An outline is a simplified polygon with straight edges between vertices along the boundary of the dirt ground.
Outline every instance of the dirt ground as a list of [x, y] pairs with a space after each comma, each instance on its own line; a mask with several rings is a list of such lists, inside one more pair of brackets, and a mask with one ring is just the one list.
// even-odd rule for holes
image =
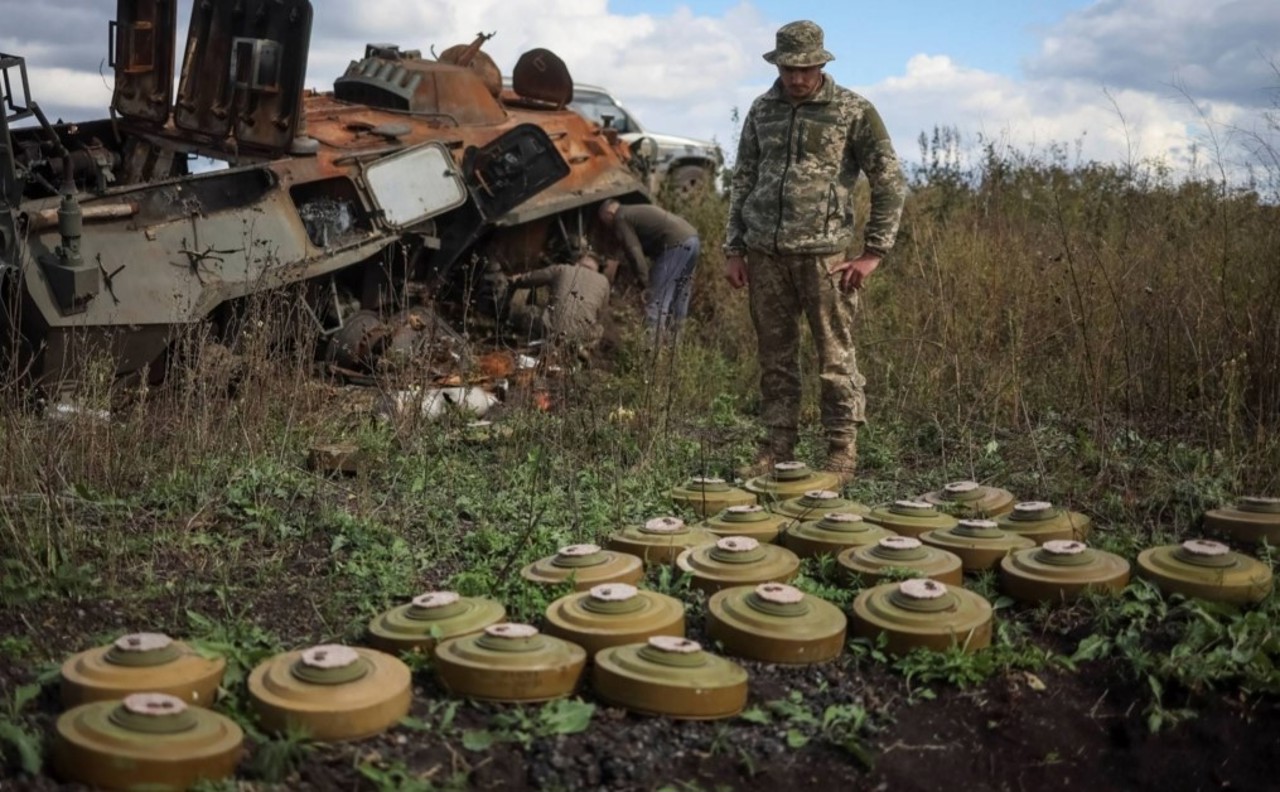
[[[466, 751], [459, 738], [464, 730], [484, 728], [503, 706], [473, 703], [461, 707], [447, 735], [401, 727], [361, 743], [316, 747], [282, 788], [309, 790], [375, 789], [356, 767], [359, 763], [392, 764], [423, 780], [461, 779], [473, 789], [769, 789], [932, 790], [1261, 790], [1277, 788], [1273, 759], [1280, 732], [1280, 706], [1228, 694], [1197, 702], [1198, 716], [1157, 735], [1148, 733], [1134, 685], [1106, 666], [1092, 665], [1080, 671], [1046, 670], [1032, 677], [1018, 671], [969, 690], [934, 684], [930, 698], [882, 665], [846, 659], [823, 665], [797, 668], [748, 663], [752, 704], [781, 699], [798, 690], [810, 708], [855, 703], [872, 713], [875, 731], [864, 739], [874, 763], [869, 770], [845, 751], [815, 737], [799, 749], [788, 746], [786, 722], [682, 722], [639, 716], [600, 704], [586, 733], [534, 739], [527, 747], [505, 742], [483, 751]], [[82, 648], [83, 636], [114, 624], [136, 624], [142, 617], [164, 621], [159, 604], [128, 605], [107, 601], [84, 601], [74, 605], [44, 603], [0, 610], [0, 635], [39, 635], [41, 650]], [[288, 635], [308, 632], [307, 617], [283, 597], [255, 602], [253, 612]], [[416, 677], [413, 715], [426, 721], [447, 694], [428, 673]], [[75, 790], [46, 776], [34, 779], [0, 775], [0, 790]], [[36, 669], [0, 660], [0, 690], [7, 692], [35, 678]], [[38, 723], [50, 734], [58, 709], [56, 685], [48, 685], [38, 703]]]

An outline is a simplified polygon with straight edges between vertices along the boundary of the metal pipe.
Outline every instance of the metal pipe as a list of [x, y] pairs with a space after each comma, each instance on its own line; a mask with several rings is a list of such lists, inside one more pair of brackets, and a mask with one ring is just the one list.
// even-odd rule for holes
[[[135, 215], [139, 210], [139, 205], [134, 202], [98, 204], [81, 207], [81, 213], [83, 221], [91, 221], [126, 218]], [[27, 214], [27, 229], [33, 232], [41, 231], [54, 227], [58, 224], [59, 209], [49, 208], [40, 210]]]

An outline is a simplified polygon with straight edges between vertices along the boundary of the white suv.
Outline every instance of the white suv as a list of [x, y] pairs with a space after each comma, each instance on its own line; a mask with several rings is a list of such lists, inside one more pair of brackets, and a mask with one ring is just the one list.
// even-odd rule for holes
[[588, 119], [603, 126], [607, 125], [617, 130], [621, 139], [632, 145], [647, 137], [657, 146], [649, 188], [656, 193], [666, 180], [681, 195], [692, 195], [715, 186], [719, 171], [724, 161], [723, 153], [715, 142], [647, 131], [605, 88], [575, 82], [573, 97], [570, 107]]

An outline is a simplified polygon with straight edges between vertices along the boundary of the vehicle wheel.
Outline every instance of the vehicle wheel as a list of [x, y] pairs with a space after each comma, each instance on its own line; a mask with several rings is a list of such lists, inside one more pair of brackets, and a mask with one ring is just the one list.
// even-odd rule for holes
[[329, 340], [328, 356], [330, 360], [347, 369], [356, 370], [371, 370], [391, 334], [391, 329], [385, 324], [377, 313], [366, 309], [361, 309], [346, 317], [342, 326]]
[[678, 199], [686, 200], [698, 197], [710, 190], [712, 180], [710, 171], [703, 166], [690, 164], [677, 167], [672, 170], [668, 177], [669, 187]]

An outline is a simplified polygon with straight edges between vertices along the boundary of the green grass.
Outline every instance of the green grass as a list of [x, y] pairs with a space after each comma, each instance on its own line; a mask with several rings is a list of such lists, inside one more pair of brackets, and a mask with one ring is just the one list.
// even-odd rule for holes
[[[219, 708], [253, 728], [241, 681], [254, 664], [273, 653], [324, 641], [358, 641], [372, 616], [425, 590], [449, 587], [502, 599], [513, 619], [537, 621], [548, 603], [568, 590], [525, 582], [519, 568], [571, 542], [600, 542], [621, 526], [674, 511], [665, 493], [693, 473], [726, 474], [750, 455], [756, 436], [753, 343], [743, 295], [730, 292], [719, 275], [724, 203], [715, 195], [687, 210], [705, 235], [693, 318], [675, 349], [650, 351], [637, 332], [625, 333], [607, 371], [570, 371], [553, 384], [557, 412], [514, 410], [502, 418], [512, 434], [484, 443], [468, 442], [460, 415], [439, 422], [375, 420], [361, 394], [315, 378], [304, 343], [272, 346], [265, 332], [247, 342], [235, 387], [180, 370], [161, 387], [113, 391], [93, 367], [77, 395], [83, 405], [113, 410], [110, 422], [82, 416], [58, 423], [13, 403], [0, 406], [0, 614], [11, 631], [0, 643], [0, 669], [19, 684], [35, 676], [37, 661], [65, 656], [103, 637], [27, 628], [22, 618], [60, 624], [84, 609], [95, 630], [162, 629], [229, 656], [231, 670]], [[1071, 171], [1054, 162], [996, 162], [972, 174], [933, 173], [911, 197], [901, 245], [871, 283], [859, 329], [873, 422], [860, 435], [861, 474], [844, 494], [870, 505], [925, 492], [953, 479], [976, 479], [1083, 511], [1095, 521], [1097, 545], [1132, 558], [1143, 547], [1199, 534], [1200, 514], [1240, 494], [1280, 492], [1280, 375], [1276, 375], [1280, 239], [1275, 207], [1207, 185], [1146, 182], [1098, 166]], [[1119, 674], [1140, 690], [1151, 727], [1166, 728], [1194, 713], [1208, 691], [1272, 697], [1278, 692], [1277, 596], [1242, 612], [1160, 597], [1137, 583], [1119, 599], [1094, 599], [1064, 611], [999, 606], [994, 647], [982, 653], [916, 653], [890, 662], [868, 641], [841, 662], [895, 673], [906, 689], [939, 695], [1021, 673]], [[493, 714], [465, 705], [405, 724], [461, 750], [508, 742], [524, 745], [595, 727], [591, 701]], [[868, 747], [893, 714], [796, 700], [789, 696], [755, 704], [744, 723], [782, 728], [796, 750], [832, 745], [869, 764]], [[15, 684], [0, 731], [11, 773], [38, 766], [36, 703]], [[374, 788], [461, 788], [453, 774], [428, 776], [394, 758], [351, 762]], [[312, 755], [303, 738], [257, 736], [255, 778], [285, 778]], [[372, 463], [356, 477], [333, 478], [306, 469], [308, 447], [338, 440], [354, 442]], [[808, 563], [796, 585], [847, 607], [854, 594], [830, 561]], [[704, 615], [686, 580], [666, 569], [652, 571], [646, 584], [689, 602], [691, 625]], [[821, 448], [812, 376], [803, 406], [802, 454]], [[974, 589], [998, 598], [997, 582], [990, 575], [972, 582]]]
[[850, 757], [870, 769], [874, 764], [873, 755], [865, 743], [873, 731], [871, 714], [857, 703], [832, 704], [822, 708], [813, 708], [800, 691], [791, 691], [787, 697], [769, 701], [748, 708], [738, 717], [747, 723], [784, 729], [787, 747], [798, 750], [816, 739], [848, 753]]
[[1273, 592], [1255, 609], [1185, 598], [1177, 594], [1166, 598], [1152, 585], [1140, 579], [1129, 586], [1119, 598], [1096, 597], [1091, 603], [1097, 630], [1081, 639], [1074, 654], [1075, 661], [1111, 660], [1129, 677], [1150, 693], [1145, 707], [1149, 726], [1153, 732], [1195, 714], [1195, 707], [1214, 691], [1237, 690], [1244, 696], [1280, 695], [1280, 601]]
[[43, 765], [43, 739], [40, 731], [32, 726], [26, 711], [40, 693], [41, 687], [38, 683], [19, 686], [3, 705], [3, 710], [0, 714], [0, 755], [5, 763], [28, 775], [38, 775]]

